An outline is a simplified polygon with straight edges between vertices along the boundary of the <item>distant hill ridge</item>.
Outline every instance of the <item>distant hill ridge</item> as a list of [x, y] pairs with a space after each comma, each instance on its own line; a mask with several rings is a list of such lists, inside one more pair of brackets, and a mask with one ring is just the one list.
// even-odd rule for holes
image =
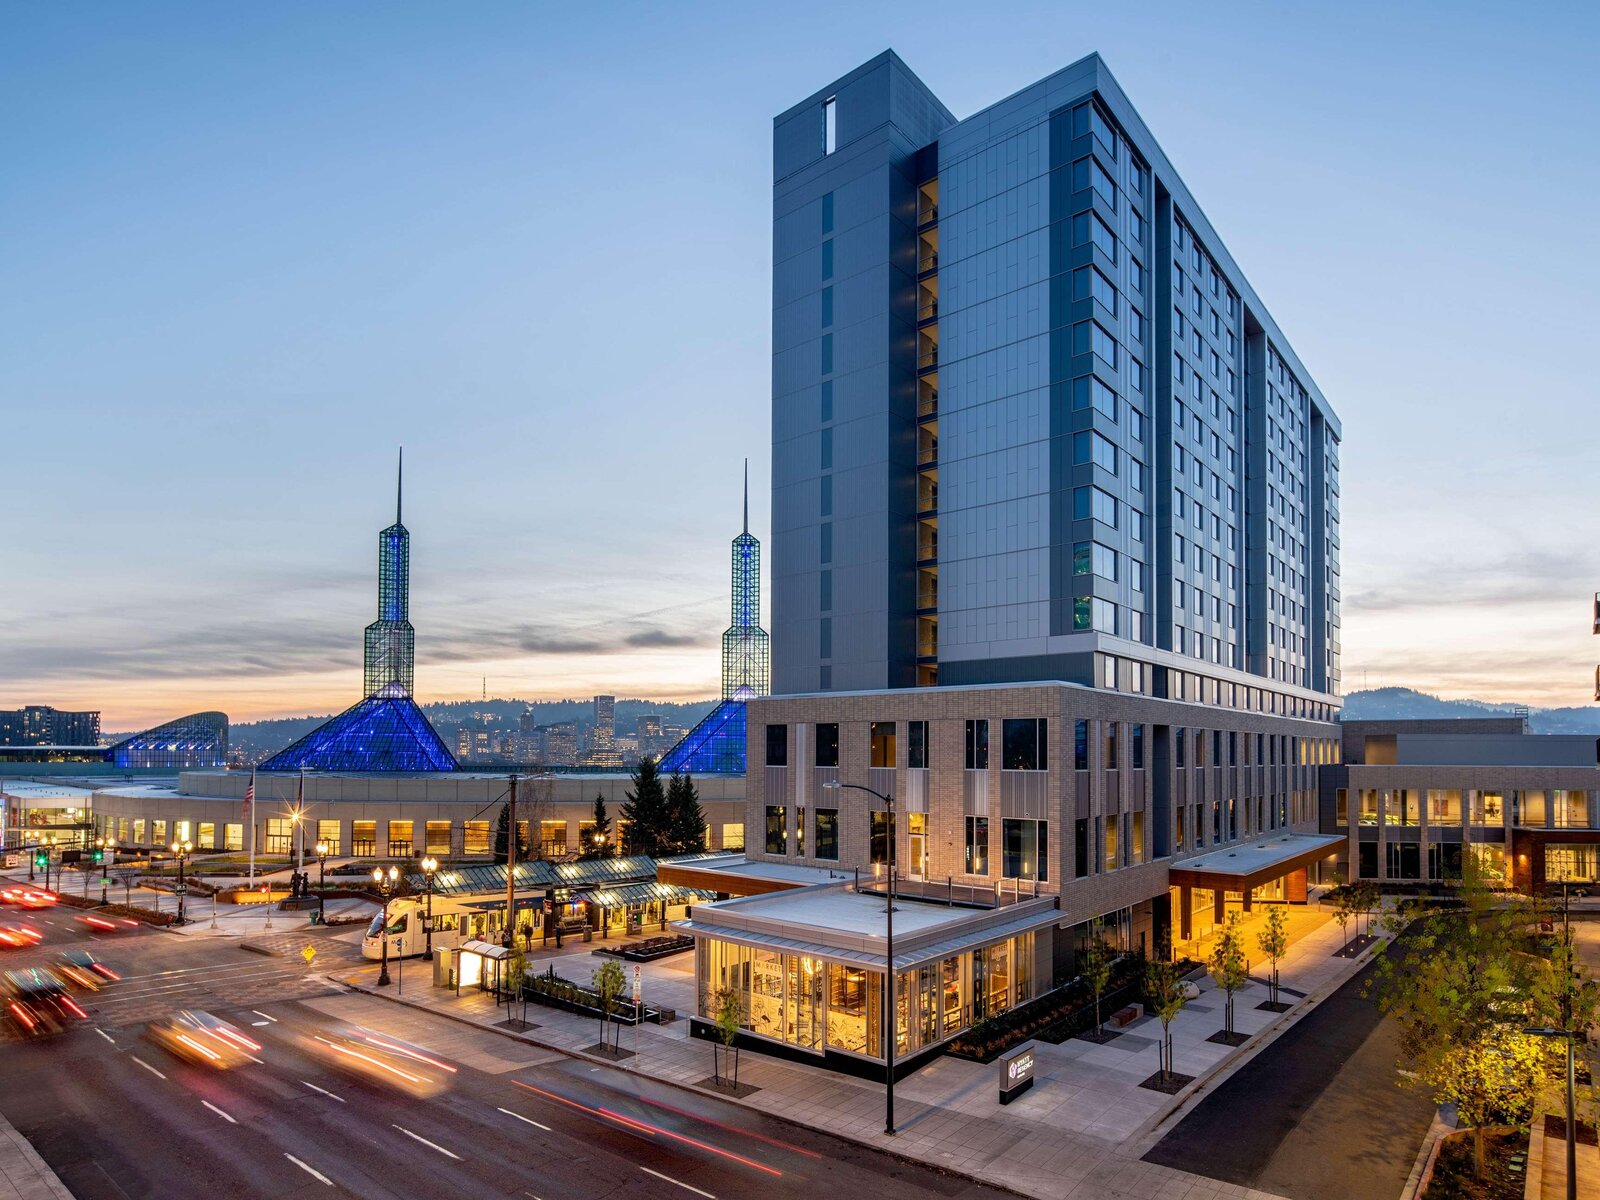
[[[1467, 699], [1446, 699], [1405, 687], [1389, 687], [1349, 693], [1344, 699], [1343, 718], [1347, 720], [1477, 718], [1513, 715], [1518, 706], [1507, 702], [1490, 702]], [[1578, 706], [1546, 708], [1527, 706], [1530, 727], [1534, 733], [1555, 734], [1600, 734], [1600, 706]]]

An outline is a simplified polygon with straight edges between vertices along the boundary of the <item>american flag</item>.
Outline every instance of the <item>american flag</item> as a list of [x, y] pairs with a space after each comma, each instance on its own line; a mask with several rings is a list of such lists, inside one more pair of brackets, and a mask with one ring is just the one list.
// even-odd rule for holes
[[252, 770], [252, 776], [243, 800], [242, 813], [244, 819], [249, 821], [253, 805], [255, 789], [255, 772]]

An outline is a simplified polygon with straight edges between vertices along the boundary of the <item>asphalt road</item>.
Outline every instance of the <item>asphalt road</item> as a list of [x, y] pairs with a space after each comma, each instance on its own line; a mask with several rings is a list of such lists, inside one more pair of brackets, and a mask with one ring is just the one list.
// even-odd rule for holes
[[[34, 918], [48, 934], [40, 948], [0, 956], [0, 968], [48, 959], [70, 944], [86, 943], [126, 978], [83, 1000], [91, 1021], [48, 1041], [10, 1039], [0, 1051], [0, 1109], [81, 1200], [286, 1197], [533, 1197], [537, 1200], [597, 1200], [604, 1197], [816, 1197], [832, 1192], [877, 1198], [998, 1197], [1000, 1193], [720, 1101], [602, 1066], [580, 1062], [369, 997], [342, 995], [299, 961], [245, 954], [231, 941], [196, 940], [144, 929], [102, 938], [87, 933], [65, 909]], [[427, 1046], [459, 1067], [451, 1091], [421, 1101], [341, 1072], [311, 1050], [310, 1034], [351, 1018]], [[196, 1067], [170, 1056], [143, 1036], [144, 1022], [182, 1007], [206, 1007], [259, 1037], [262, 1061], [225, 1072]], [[0, 923], [19, 919], [14, 911], [0, 910]]]
[[1433, 1106], [1422, 1094], [1399, 1087], [1395, 1027], [1361, 991], [1376, 969], [1370, 964], [1210, 1094], [1144, 1156], [1145, 1160], [1298, 1200], [1349, 1200], [1353, 1197], [1388, 1197], [1400, 1194], [1433, 1116]]

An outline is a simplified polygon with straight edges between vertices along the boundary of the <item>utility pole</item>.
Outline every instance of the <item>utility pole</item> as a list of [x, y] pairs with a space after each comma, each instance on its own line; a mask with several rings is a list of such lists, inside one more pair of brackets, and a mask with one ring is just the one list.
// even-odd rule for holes
[[506, 913], [504, 934], [502, 944], [509, 948], [514, 944], [515, 883], [515, 873], [518, 857], [519, 836], [516, 812], [518, 776], [514, 773], [510, 775], [508, 798], [507, 872]]

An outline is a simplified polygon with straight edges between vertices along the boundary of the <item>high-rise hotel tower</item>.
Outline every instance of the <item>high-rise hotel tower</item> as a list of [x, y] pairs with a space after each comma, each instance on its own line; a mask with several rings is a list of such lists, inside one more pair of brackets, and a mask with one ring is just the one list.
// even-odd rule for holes
[[1105, 64], [1094, 54], [975, 115], [958, 121], [896, 55], [887, 51], [783, 113], [774, 123], [773, 590], [774, 693], [1040, 680], [1103, 682], [1109, 654], [1131, 690], [1170, 696], [1173, 672], [1268, 691], [1286, 707], [1326, 710], [1339, 682], [1338, 418]]

